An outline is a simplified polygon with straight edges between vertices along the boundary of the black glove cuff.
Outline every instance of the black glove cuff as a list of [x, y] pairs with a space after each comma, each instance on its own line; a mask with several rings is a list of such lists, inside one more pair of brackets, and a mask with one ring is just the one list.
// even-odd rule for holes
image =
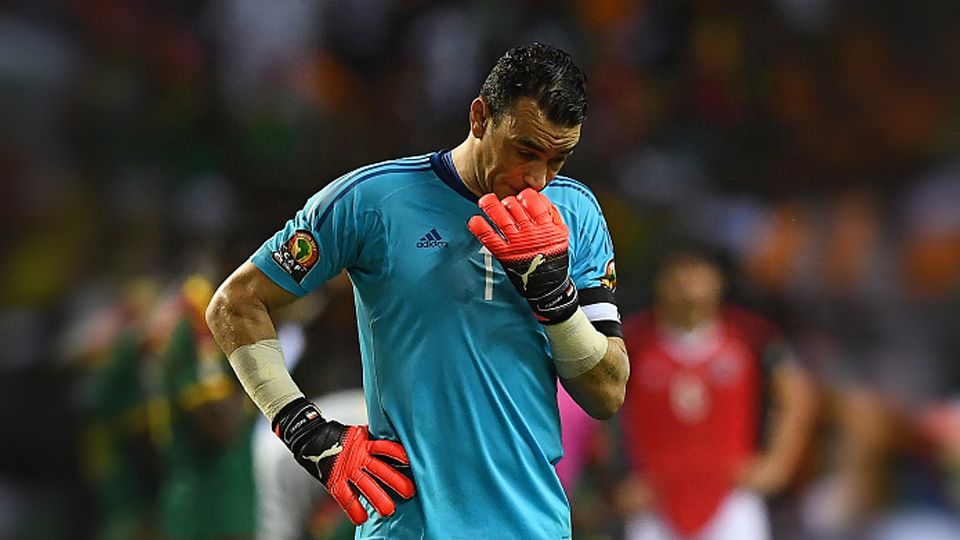
[[283, 407], [273, 419], [272, 428], [274, 432], [295, 455], [299, 455], [300, 451], [305, 443], [309, 434], [320, 427], [328, 423], [321, 415], [318, 407], [301, 396], [292, 401]]
[[574, 315], [579, 306], [578, 292], [569, 274], [564, 281], [553, 290], [537, 298], [529, 298], [528, 301], [532, 309], [543, 324], [557, 324], [567, 320]]

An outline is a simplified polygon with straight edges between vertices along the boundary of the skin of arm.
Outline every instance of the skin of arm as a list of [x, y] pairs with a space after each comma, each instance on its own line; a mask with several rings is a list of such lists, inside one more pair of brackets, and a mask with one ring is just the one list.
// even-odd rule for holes
[[[277, 285], [247, 260], [219, 286], [206, 311], [206, 320], [218, 344], [228, 356], [241, 346], [255, 343], [260, 340], [276, 338], [276, 331], [270, 315], [271, 311], [292, 303], [297, 297]], [[613, 416], [623, 404], [627, 378], [629, 374], [629, 363], [623, 339], [608, 336], [608, 349], [601, 361], [589, 371], [573, 379], [562, 379], [564, 386], [578, 404], [591, 416], [598, 419], [607, 419]]]
[[607, 337], [608, 345], [607, 351], [599, 363], [588, 371], [576, 377], [568, 379], [560, 379], [564, 387], [581, 408], [591, 416], [599, 420], [610, 419], [622, 406], [625, 398], [626, 384], [629, 374], [629, 361], [624, 341], [617, 337]]
[[774, 410], [771, 420], [772, 432], [767, 441], [766, 450], [746, 468], [741, 478], [741, 484], [751, 489], [767, 495], [774, 494], [782, 490], [787, 486], [794, 475], [808, 446], [816, 416], [817, 395], [815, 386], [809, 374], [801, 368], [792, 364], [786, 364], [773, 371], [773, 388]]
[[271, 311], [292, 303], [297, 297], [277, 285], [248, 260], [232, 273], [219, 287], [207, 308], [205, 315], [207, 323], [216, 341], [227, 356], [233, 353], [238, 347], [252, 344], [265, 339], [276, 339], [277, 335], [273, 321], [270, 315]]

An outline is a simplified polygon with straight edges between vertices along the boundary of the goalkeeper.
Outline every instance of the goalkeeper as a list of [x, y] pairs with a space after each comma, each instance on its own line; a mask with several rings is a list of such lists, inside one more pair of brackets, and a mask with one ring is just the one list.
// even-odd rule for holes
[[[557, 174], [578, 142], [586, 113], [585, 78], [565, 52], [545, 44], [512, 49], [499, 59], [468, 109], [469, 134], [455, 149], [360, 167], [327, 185], [222, 284], [207, 311], [208, 322], [243, 385], [300, 464], [323, 483], [358, 528], [357, 538], [498, 538], [557, 539], [570, 537], [570, 510], [554, 468], [562, 453], [556, 394], [558, 378], [582, 408], [596, 418], [610, 418], [622, 405], [629, 368], [614, 297], [615, 277], [613, 247], [600, 207], [587, 186]], [[346, 268], [354, 288], [369, 426], [342, 425], [305, 399], [285, 369], [270, 311], [312, 291]]]

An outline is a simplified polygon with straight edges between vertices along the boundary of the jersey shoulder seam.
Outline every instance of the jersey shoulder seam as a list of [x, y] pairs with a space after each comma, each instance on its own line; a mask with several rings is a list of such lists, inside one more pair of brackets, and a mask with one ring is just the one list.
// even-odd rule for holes
[[574, 191], [585, 197], [598, 212], [602, 214], [602, 211], [595, 195], [590, 188], [583, 183], [569, 177], [562, 176], [558, 176], [548, 185], [560, 188], [566, 188]]
[[[377, 204], [373, 206], [367, 207], [362, 210], [364, 213], [371, 212], [375, 212], [382, 215], [380, 211], [382, 203], [404, 191], [411, 189], [424, 184], [430, 184], [434, 183], [432, 178], [426, 178], [422, 179], [414, 180], [396, 186], [388, 192], [379, 196], [377, 200]], [[415, 172], [422, 172], [419, 169]]]
[[[317, 201], [307, 213], [313, 223], [314, 228], [320, 229], [338, 201], [352, 192], [362, 184], [370, 180], [393, 174], [404, 173], [417, 173], [430, 170], [430, 164], [428, 160], [399, 163], [395, 160], [384, 164], [377, 164], [351, 172], [334, 181], [342, 183], [322, 200]], [[317, 217], [319, 210], [323, 207], [322, 211]]]
[[342, 186], [349, 183], [358, 177], [369, 173], [374, 174], [389, 168], [395, 168], [400, 167], [405, 168], [409, 167], [416, 168], [429, 163], [429, 155], [423, 155], [421, 156], [413, 156], [393, 159], [360, 166], [337, 177], [325, 185], [321, 190], [329, 188], [335, 191], [342, 189]]

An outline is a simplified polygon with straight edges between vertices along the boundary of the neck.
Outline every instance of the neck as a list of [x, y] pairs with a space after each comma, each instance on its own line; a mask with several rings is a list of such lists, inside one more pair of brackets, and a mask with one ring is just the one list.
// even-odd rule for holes
[[451, 155], [454, 167], [467, 189], [479, 197], [486, 193], [481, 186], [479, 170], [477, 166], [478, 162], [472, 142], [469, 137], [451, 151]]
[[670, 312], [666, 310], [662, 310], [660, 314], [663, 321], [670, 327], [686, 332], [692, 331], [697, 329], [714, 323], [717, 319], [717, 315], [715, 311], [700, 311], [686, 310], [678, 312]]

